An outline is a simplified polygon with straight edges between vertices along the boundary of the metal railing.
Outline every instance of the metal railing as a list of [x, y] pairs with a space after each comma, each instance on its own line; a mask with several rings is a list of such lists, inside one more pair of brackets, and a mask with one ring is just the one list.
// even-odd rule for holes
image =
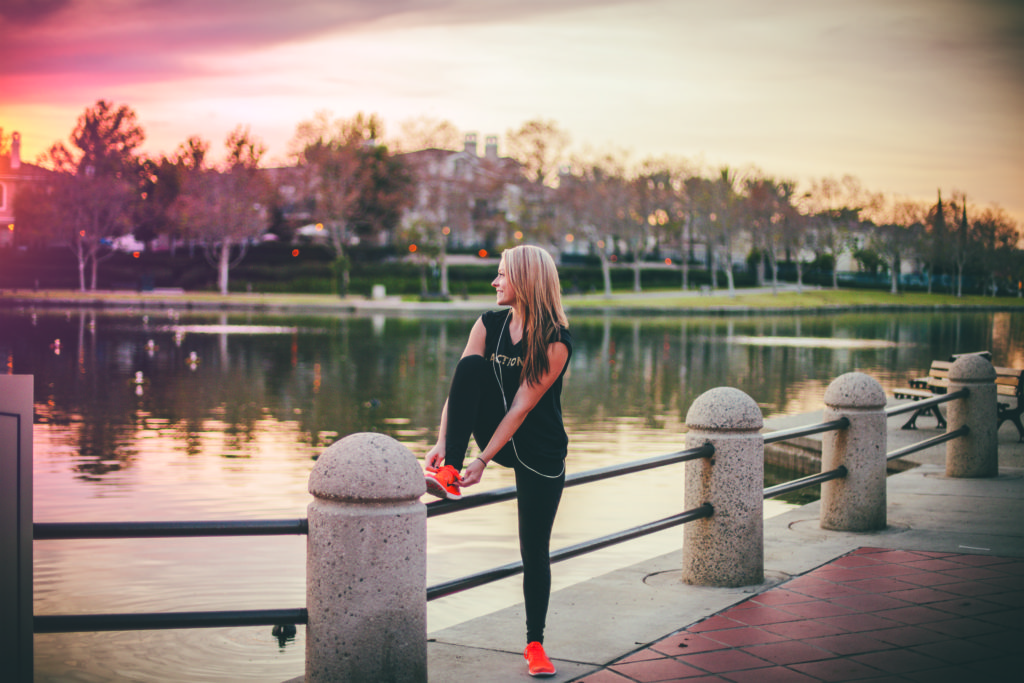
[[[33, 617], [35, 633], [190, 628], [291, 624], [307, 624], [308, 613], [305, 608], [290, 609], [133, 614], [41, 615]], [[116, 522], [94, 523], [37, 523], [33, 525], [35, 540], [93, 539], [308, 534], [307, 519], [253, 521]], [[559, 562], [713, 515], [713, 505], [706, 503], [691, 510], [553, 551], [550, 556], [552, 562]], [[564, 485], [570, 487], [712, 456], [714, 445], [705, 444], [698, 447], [618, 465], [613, 465], [567, 476]], [[433, 600], [519, 574], [524, 566], [518, 561], [427, 587], [427, 601]], [[433, 517], [511, 500], [516, 497], [516, 488], [512, 486], [481, 493], [455, 501], [441, 500], [427, 504], [427, 517]], [[767, 433], [763, 436], [766, 445], [801, 437], [849, 428], [850, 419], [843, 417], [837, 420]], [[841, 467], [766, 488], [762, 497], [768, 499], [848, 475], [846, 467]], [[892, 460], [968, 434], [970, 430], [965, 426], [952, 432], [923, 441], [887, 454], [887, 460]], [[968, 389], [885, 410], [888, 417], [967, 397]]]
[[[712, 515], [714, 507], [707, 503], [701, 506], [669, 517], [554, 551], [550, 555], [551, 562], [559, 562]], [[609, 466], [567, 476], [565, 482], [565, 488], [697, 459], [711, 457], [714, 453], [714, 448], [710, 443], [691, 449], [623, 464]], [[428, 601], [519, 574], [523, 569], [523, 563], [518, 561], [426, 588]], [[427, 505], [428, 517], [509, 500], [516, 496], [516, 487], [507, 487], [454, 501], [441, 500]]]
[[[922, 412], [945, 403], [960, 399], [967, 399], [970, 395], [970, 389], [962, 388], [957, 391], [897, 406], [886, 408], [884, 412], [887, 418], [911, 412]], [[892, 452], [887, 453], [887, 461], [891, 461], [926, 449], [969, 434], [971, 429], [965, 425], [957, 429], [935, 437], [923, 440]]]
[[[34, 615], [33, 620], [34, 633], [55, 633], [89, 631], [113, 631], [251, 626], [307, 623], [308, 614], [305, 608], [290, 609], [111, 614], [58, 615]], [[308, 533], [307, 519], [288, 519], [282, 520], [120, 522], [84, 523], [33, 523], [33, 540], [161, 538], [181, 537], [294, 535]]]

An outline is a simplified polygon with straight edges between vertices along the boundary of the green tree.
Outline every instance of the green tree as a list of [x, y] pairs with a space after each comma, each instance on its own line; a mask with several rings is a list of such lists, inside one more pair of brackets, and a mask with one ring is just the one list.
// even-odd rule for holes
[[966, 194], [960, 193], [959, 211], [957, 208], [956, 193], [954, 193], [954, 200], [950, 203], [954, 216], [960, 215], [950, 240], [952, 251], [953, 264], [955, 268], [955, 294], [959, 299], [963, 294], [963, 277], [965, 268], [968, 262], [977, 257], [977, 242], [971, 230], [971, 225], [968, 220]]
[[973, 221], [972, 230], [978, 245], [979, 264], [983, 273], [989, 293], [994, 297], [998, 290], [998, 286], [1001, 281], [1012, 281], [1014, 274], [1014, 257], [1016, 253], [1016, 247], [1020, 238], [1016, 223], [1000, 208], [986, 207]]
[[928, 294], [932, 293], [934, 277], [938, 271], [951, 262], [948, 253], [951, 229], [955, 229], [957, 222], [954, 206], [942, 200], [941, 190], [939, 190], [936, 204], [929, 209], [920, 238], [920, 243], [917, 250], [926, 271]]
[[350, 264], [347, 255], [347, 248], [361, 239], [386, 237], [387, 233], [396, 227], [402, 210], [411, 199], [409, 191], [413, 178], [403, 161], [378, 142], [383, 134], [383, 126], [378, 116], [359, 114], [350, 119], [334, 119], [329, 112], [319, 112], [314, 119], [300, 123], [292, 143], [297, 165], [302, 172], [305, 192], [311, 203], [316, 222], [324, 225], [335, 253], [335, 269], [338, 275], [339, 294], [347, 294]]

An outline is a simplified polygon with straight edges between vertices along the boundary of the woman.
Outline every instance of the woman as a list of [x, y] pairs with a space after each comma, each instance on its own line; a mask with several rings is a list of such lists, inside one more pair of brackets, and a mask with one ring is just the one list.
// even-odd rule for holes
[[[462, 488], [478, 484], [491, 461], [515, 469], [520, 547], [523, 564], [523, 586], [526, 609], [527, 646], [524, 652], [532, 676], [554, 675], [555, 671], [542, 646], [551, 582], [549, 547], [551, 532], [565, 480], [565, 459], [568, 440], [563, 426], [560, 401], [562, 382], [572, 351], [572, 340], [562, 306], [558, 273], [550, 254], [536, 246], [519, 246], [504, 252], [494, 282], [497, 304], [508, 308], [483, 314], [475, 323], [453, 377], [450, 392], [442, 413], [437, 443], [426, 455], [427, 491], [442, 498], [459, 499]], [[475, 439], [481, 454], [462, 469], [470, 435]]]

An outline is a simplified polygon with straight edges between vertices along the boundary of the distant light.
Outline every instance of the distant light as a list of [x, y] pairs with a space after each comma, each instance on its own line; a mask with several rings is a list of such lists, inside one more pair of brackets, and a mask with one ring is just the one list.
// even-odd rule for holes
[[665, 265], [672, 265], [672, 259], [670, 258], [665, 258], [664, 261]]
[[409, 252], [411, 253], [415, 253], [418, 249], [417, 245], [415, 244], [410, 244], [408, 248]]
[[603, 249], [604, 249], [605, 245], [605, 244], [604, 240], [599, 240], [597, 243], [598, 248]]
[[85, 237], [86, 233], [85, 230], [81, 230], [79, 234], [80, 234], [81, 237]]
[[613, 254], [610, 257], [610, 261], [613, 262], [617, 262], [617, 255]]
[[11, 223], [9, 225], [8, 223], [7, 229], [10, 231], [14, 231], [14, 225], [15, 224]]
[[517, 231], [513, 234], [517, 240], [521, 240], [523, 239], [523, 235], [522, 231]]
[[449, 235], [451, 231], [449, 227], [445, 225], [442, 229], [442, 234], [447, 236], [448, 235]]
[[300, 253], [300, 250], [296, 248], [297, 249], [293, 249], [291, 253], [292, 257], [298, 257]]
[[316, 228], [318, 231], [322, 231], [324, 228], [322, 223], [318, 223], [316, 224]]
[[570, 233], [571, 234], [566, 234], [565, 239], [566, 242], [571, 243], [574, 241], [574, 235]]
[[478, 252], [478, 256], [481, 258], [485, 258], [489, 255], [486, 249], [480, 249]]
[[138, 251], [134, 251], [132, 255], [134, 259], [135, 258], [140, 258], [140, 252]]

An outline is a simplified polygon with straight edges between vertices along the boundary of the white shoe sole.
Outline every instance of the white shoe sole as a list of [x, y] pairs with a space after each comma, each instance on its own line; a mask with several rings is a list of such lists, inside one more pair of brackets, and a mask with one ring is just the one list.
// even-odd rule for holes
[[426, 483], [427, 493], [442, 499], [457, 500], [461, 499], [462, 494], [453, 494], [446, 489], [441, 483], [429, 475], [428, 473], [425, 478]]

